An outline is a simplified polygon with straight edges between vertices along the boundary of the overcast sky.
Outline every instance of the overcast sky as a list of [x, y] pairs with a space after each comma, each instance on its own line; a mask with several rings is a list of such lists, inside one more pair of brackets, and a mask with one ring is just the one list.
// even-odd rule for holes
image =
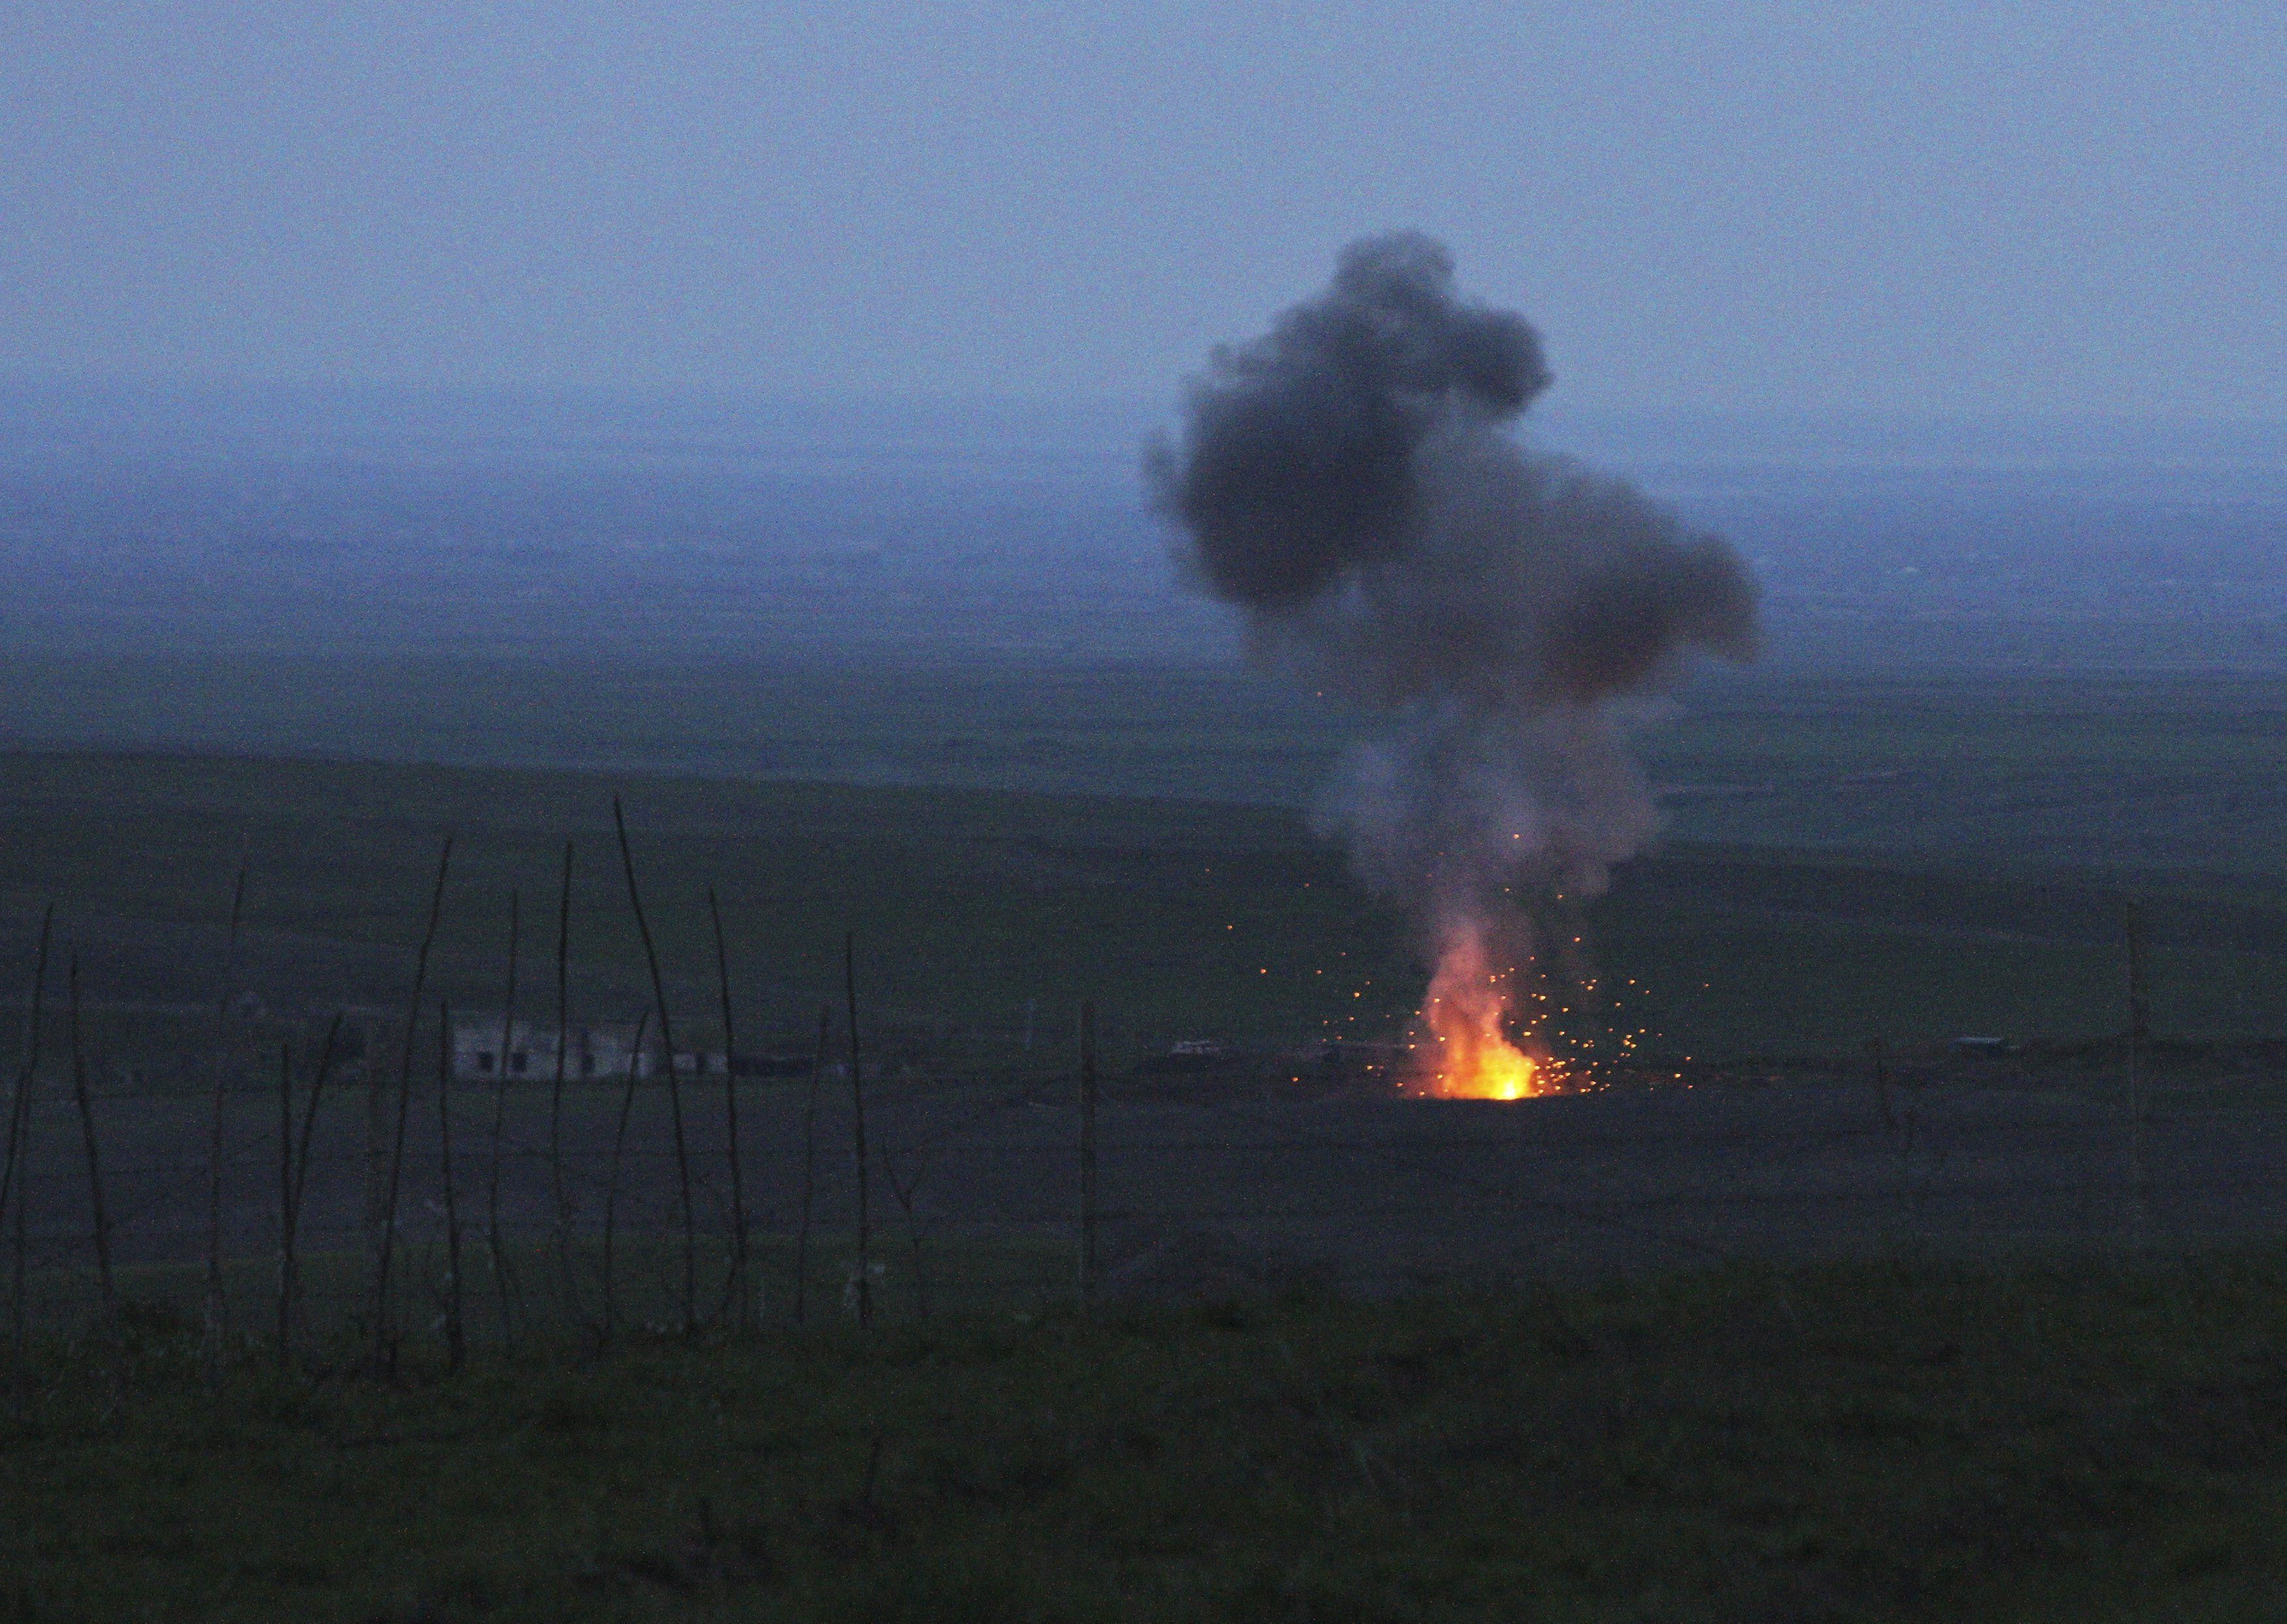
[[2277, 1], [1665, 4], [978, 3], [647, 5], [630, 0], [507, 4], [0, 0], [0, 376], [375, 382], [525, 387], [690, 384], [798, 397], [926, 394], [1166, 398], [1215, 340], [1245, 335], [1323, 280], [1344, 240], [1401, 225], [1443, 235], [1476, 294], [1524, 310], [1548, 339], [1561, 407], [2287, 415], [2287, 8]]

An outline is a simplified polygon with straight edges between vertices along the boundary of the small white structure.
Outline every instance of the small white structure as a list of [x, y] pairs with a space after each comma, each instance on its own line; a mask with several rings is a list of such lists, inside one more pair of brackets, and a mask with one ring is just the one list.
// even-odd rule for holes
[[[453, 1038], [454, 1076], [460, 1082], [552, 1082], [558, 1074], [558, 1029], [554, 1022], [520, 1018], [509, 1024], [503, 1014], [478, 1013], [455, 1016]], [[632, 1053], [639, 1022], [576, 1023], [566, 1030], [563, 1076], [569, 1081], [628, 1078], [631, 1063], [637, 1079], [653, 1076], [658, 1065], [657, 1029], [645, 1027], [643, 1054]], [[675, 1056], [677, 1074], [720, 1073], [724, 1068], [721, 1055], [685, 1051]]]

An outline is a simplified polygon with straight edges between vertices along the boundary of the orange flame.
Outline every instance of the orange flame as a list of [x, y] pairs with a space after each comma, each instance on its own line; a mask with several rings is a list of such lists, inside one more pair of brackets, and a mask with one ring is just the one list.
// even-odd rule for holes
[[1511, 1100], [1556, 1092], [1561, 1083], [1556, 1068], [1551, 1060], [1527, 1053], [1509, 1039], [1507, 1029], [1512, 1002], [1504, 974], [1490, 968], [1484, 929], [1471, 921], [1449, 929], [1422, 1013], [1430, 1041], [1418, 1083], [1424, 1092], [1441, 1097]]

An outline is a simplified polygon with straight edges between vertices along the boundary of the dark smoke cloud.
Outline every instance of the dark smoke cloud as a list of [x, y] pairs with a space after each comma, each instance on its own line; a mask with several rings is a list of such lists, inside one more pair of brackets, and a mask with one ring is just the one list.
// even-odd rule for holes
[[1416, 453], [1425, 438], [1459, 413], [1495, 422], [1518, 414], [1549, 382], [1537, 336], [1521, 318], [1456, 301], [1450, 257], [1439, 244], [1409, 233], [1359, 242], [1344, 250], [1328, 293], [1286, 313], [1265, 339], [1217, 351], [1209, 376], [1192, 386], [1183, 453], [1155, 455], [1152, 476], [1160, 501], [1193, 538], [1193, 563], [1210, 590], [1223, 600], [1265, 611], [1293, 609], [1318, 595], [1352, 570], [1401, 553], [1421, 504]]
[[1587, 889], [1650, 832], [1651, 804], [1624, 746], [1625, 700], [1660, 688], [1690, 651], [1749, 658], [1757, 639], [1755, 590], [1739, 559], [1720, 538], [1693, 532], [1624, 482], [1523, 447], [1506, 429], [1551, 382], [1538, 336], [1521, 318], [1460, 298], [1449, 254], [1428, 237], [1401, 233], [1351, 245], [1325, 293], [1284, 313], [1262, 338], [1218, 350], [1190, 390], [1181, 439], [1152, 449], [1147, 470], [1156, 504], [1180, 527], [1183, 564], [1208, 594], [1246, 611], [1258, 650], [1383, 709], [1389, 727], [1354, 753], [1329, 799], [1328, 820], [1349, 837], [1365, 877], [1418, 907], [1442, 933], [1456, 912], [1484, 916], [1502, 884], [1520, 874]]

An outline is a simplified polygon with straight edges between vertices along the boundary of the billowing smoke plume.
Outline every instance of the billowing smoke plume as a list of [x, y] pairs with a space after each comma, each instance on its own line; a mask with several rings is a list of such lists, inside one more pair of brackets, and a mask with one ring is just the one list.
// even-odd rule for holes
[[1285, 312], [1263, 338], [1219, 350], [1190, 390], [1181, 442], [1154, 448], [1148, 469], [1157, 503], [1182, 528], [1182, 562], [1206, 592], [1246, 611], [1257, 651], [1380, 709], [1390, 725], [1348, 761], [1327, 810], [1369, 881], [1412, 907], [1441, 942], [1462, 921], [1490, 922], [1503, 887], [1521, 880], [1589, 892], [1653, 827], [1649, 795], [1624, 746], [1618, 703], [1660, 687], [1690, 650], [1747, 658], [1756, 644], [1755, 590], [1736, 555], [1720, 539], [1693, 532], [1626, 485], [1559, 457], [1526, 451], [1504, 430], [1551, 382], [1536, 333], [1519, 317], [1458, 298], [1449, 254], [1428, 238], [1400, 233], [1349, 246], [1326, 292]]

